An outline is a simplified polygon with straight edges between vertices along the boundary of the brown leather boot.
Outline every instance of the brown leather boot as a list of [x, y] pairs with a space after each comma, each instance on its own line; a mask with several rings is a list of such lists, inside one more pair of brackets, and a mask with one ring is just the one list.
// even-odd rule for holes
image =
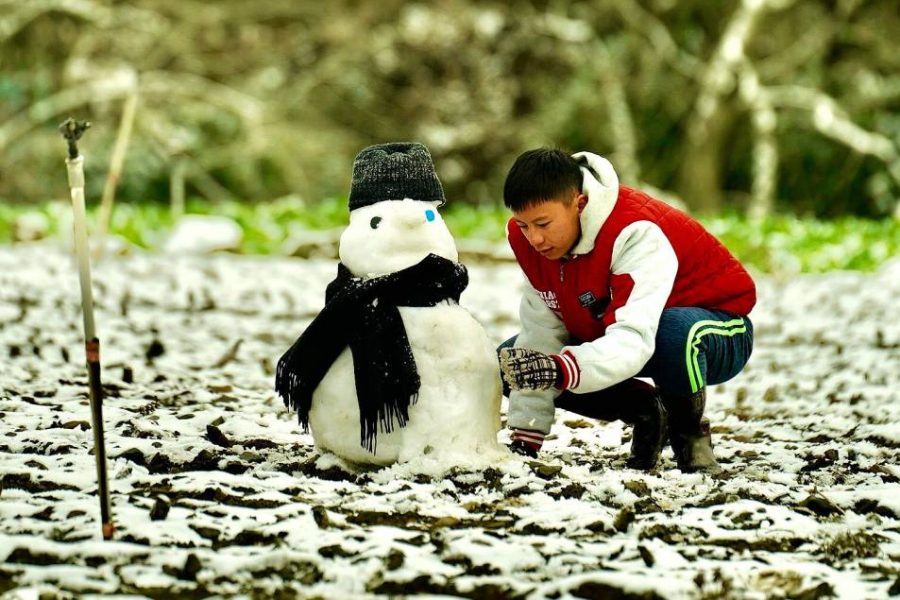
[[669, 437], [678, 468], [685, 473], [703, 472], [713, 474], [721, 471], [721, 467], [714, 456], [711, 438], [709, 420], [703, 417], [706, 399], [704, 387], [695, 394], [684, 396], [663, 395], [662, 400], [669, 414]]

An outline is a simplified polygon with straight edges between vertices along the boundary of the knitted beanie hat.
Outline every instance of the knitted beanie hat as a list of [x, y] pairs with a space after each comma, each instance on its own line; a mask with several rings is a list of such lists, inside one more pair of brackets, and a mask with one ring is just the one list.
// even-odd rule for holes
[[350, 211], [385, 200], [401, 200], [406, 198], [423, 201], [439, 201], [442, 207], [446, 202], [441, 184], [436, 174], [431, 155], [423, 144], [412, 142], [373, 145], [363, 149], [354, 160], [349, 205]]

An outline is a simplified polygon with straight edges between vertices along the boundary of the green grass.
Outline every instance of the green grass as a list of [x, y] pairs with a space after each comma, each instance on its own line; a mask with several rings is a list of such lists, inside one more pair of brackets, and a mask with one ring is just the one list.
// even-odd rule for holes
[[[875, 269], [889, 257], [900, 255], [900, 222], [894, 219], [875, 221], [847, 217], [826, 222], [785, 215], [774, 215], [758, 222], [751, 222], [737, 214], [700, 219], [744, 263], [760, 271], [781, 273], [818, 272], [840, 269], [869, 271]], [[188, 202], [188, 213], [224, 215], [234, 219], [243, 229], [245, 237], [240, 251], [249, 254], [277, 254], [283, 243], [296, 228], [319, 229], [344, 227], [349, 219], [345, 199], [336, 197], [310, 206], [295, 198], [260, 204]], [[114, 212], [110, 230], [142, 248], [153, 249], [159, 245], [174, 225], [168, 206], [157, 204], [120, 204]], [[473, 238], [502, 242], [505, 237], [505, 224], [509, 215], [503, 207], [470, 207], [457, 205], [441, 212], [456, 239]], [[9, 243], [13, 238], [13, 223], [36, 222], [51, 236], [57, 235], [62, 226], [69, 227], [71, 209], [66, 203], [56, 202], [33, 207], [0, 203], [0, 243]], [[95, 219], [96, 206], [88, 210]]]

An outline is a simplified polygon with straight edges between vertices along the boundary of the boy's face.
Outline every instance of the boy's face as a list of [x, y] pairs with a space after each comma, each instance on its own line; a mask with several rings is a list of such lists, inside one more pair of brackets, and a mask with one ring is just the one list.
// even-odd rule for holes
[[566, 256], [581, 236], [580, 214], [587, 202], [587, 197], [578, 191], [571, 191], [553, 199], [545, 200], [513, 213], [513, 218], [531, 246], [546, 258], [556, 260]]

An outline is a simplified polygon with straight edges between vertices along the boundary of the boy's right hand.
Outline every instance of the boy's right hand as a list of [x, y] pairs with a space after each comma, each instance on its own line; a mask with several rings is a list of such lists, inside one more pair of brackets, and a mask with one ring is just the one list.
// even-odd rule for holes
[[502, 376], [512, 390], [546, 390], [556, 386], [562, 381], [562, 373], [557, 360], [551, 355], [524, 348], [505, 348], [500, 351], [499, 360]]

